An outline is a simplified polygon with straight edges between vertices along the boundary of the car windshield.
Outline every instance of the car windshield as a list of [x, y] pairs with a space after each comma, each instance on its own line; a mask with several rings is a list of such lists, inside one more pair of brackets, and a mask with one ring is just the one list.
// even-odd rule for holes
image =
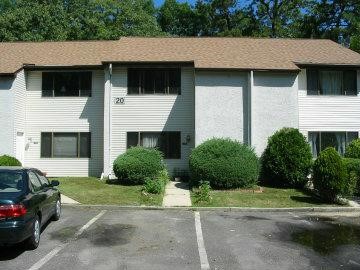
[[25, 186], [24, 183], [23, 173], [19, 171], [0, 171], [0, 193], [19, 193], [23, 191]]

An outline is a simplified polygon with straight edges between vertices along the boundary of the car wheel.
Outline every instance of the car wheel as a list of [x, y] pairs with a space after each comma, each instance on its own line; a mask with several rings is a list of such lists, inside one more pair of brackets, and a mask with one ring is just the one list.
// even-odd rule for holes
[[53, 220], [57, 221], [58, 220], [60, 219], [61, 213], [61, 204], [60, 199], [58, 199], [55, 206], [55, 212], [53, 216]]
[[36, 249], [38, 247], [40, 240], [41, 228], [41, 224], [39, 216], [36, 216], [33, 222], [32, 227], [32, 235], [28, 238], [27, 243], [28, 248], [32, 250]]

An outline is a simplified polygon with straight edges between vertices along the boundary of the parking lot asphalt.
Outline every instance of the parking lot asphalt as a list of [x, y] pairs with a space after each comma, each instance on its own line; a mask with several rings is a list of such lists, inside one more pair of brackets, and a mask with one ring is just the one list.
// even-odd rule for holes
[[180, 210], [106, 210], [74, 206], [63, 208], [62, 218], [58, 221], [47, 224], [42, 233], [40, 247], [33, 251], [25, 250], [22, 246], [4, 247], [0, 248], [0, 269], [8, 270], [25, 269], [62, 269], [66, 270], [89, 269], [171, 269], [288, 269], [360, 269], [360, 222], [359, 213], [306, 213], [302, 214], [289, 212], [243, 212], [207, 211], [196, 212]]

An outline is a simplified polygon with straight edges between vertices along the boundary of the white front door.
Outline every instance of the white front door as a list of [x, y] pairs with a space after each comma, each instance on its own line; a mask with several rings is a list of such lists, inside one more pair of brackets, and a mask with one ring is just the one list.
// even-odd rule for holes
[[24, 133], [22, 132], [17, 132], [16, 143], [16, 157], [22, 164], [24, 163], [24, 159], [25, 143]]

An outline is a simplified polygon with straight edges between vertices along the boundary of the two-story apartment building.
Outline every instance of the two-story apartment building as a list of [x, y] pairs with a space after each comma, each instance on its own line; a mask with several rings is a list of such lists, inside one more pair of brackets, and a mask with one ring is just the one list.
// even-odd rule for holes
[[103, 41], [19, 43], [0, 43], [0, 153], [16, 156], [25, 166], [37, 167], [52, 176], [66, 176], [109, 175], [115, 158], [129, 147], [136, 145], [159, 148], [163, 153], [170, 172], [188, 169], [188, 157], [192, 148], [211, 137], [229, 137], [251, 145], [260, 156], [266, 145], [268, 137], [281, 127], [297, 127], [309, 139], [314, 157], [326, 146], [334, 146], [342, 154], [347, 143], [360, 135], [360, 55], [329, 40], [262, 39], [246, 38], [122, 38], [116, 41]]

